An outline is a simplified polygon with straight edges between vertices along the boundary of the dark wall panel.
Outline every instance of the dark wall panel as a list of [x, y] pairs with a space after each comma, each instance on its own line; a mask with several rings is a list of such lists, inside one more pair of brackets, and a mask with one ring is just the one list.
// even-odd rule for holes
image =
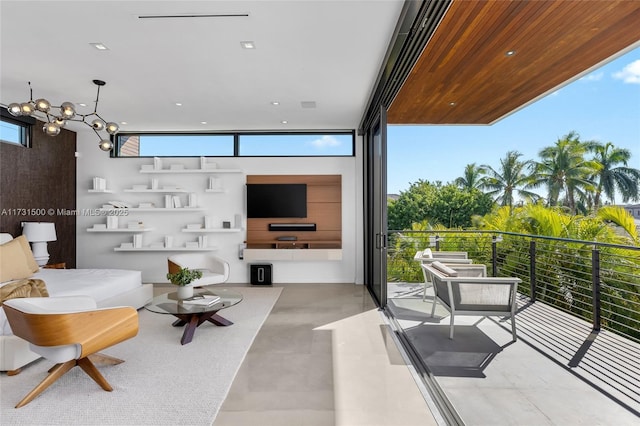
[[21, 222], [30, 221], [55, 222], [57, 241], [48, 243], [50, 258], [49, 263], [66, 262], [68, 268], [76, 268], [76, 218], [73, 214], [76, 210], [76, 133], [64, 129], [57, 137], [46, 136], [40, 130], [43, 123], [37, 122], [33, 129], [32, 147], [28, 148], [8, 143], [0, 143], [0, 231], [9, 233], [16, 236], [21, 234]]

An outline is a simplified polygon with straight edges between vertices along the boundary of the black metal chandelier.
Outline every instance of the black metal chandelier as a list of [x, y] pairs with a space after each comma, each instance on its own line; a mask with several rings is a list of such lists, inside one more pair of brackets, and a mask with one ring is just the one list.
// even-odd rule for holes
[[43, 98], [33, 100], [33, 90], [31, 87], [31, 82], [28, 82], [30, 93], [30, 97], [29, 101], [21, 103], [12, 103], [8, 105], [7, 109], [10, 114], [14, 116], [30, 116], [45, 122], [43, 128], [43, 132], [49, 136], [57, 136], [65, 125], [67, 121], [80, 122], [92, 128], [96, 134], [100, 139], [99, 148], [105, 151], [109, 151], [114, 147], [109, 137], [103, 138], [99, 132], [105, 131], [110, 135], [114, 135], [119, 131], [119, 126], [114, 122], [108, 122], [101, 117], [97, 112], [99, 97], [100, 87], [106, 84], [104, 81], [95, 79], [93, 83], [98, 86], [94, 109], [92, 113], [86, 114], [78, 114], [74, 104], [70, 102], [64, 102], [59, 106], [54, 106], [47, 100]]

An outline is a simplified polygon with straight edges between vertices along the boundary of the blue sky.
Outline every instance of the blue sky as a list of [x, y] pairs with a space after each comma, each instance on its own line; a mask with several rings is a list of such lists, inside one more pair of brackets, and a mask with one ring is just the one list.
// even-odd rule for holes
[[499, 161], [510, 149], [523, 153], [522, 160], [538, 159], [537, 155], [541, 148], [554, 145], [557, 140], [573, 130], [579, 134], [581, 140], [596, 140], [602, 142], [612, 142], [616, 147], [630, 149], [632, 154], [630, 167], [640, 168], [640, 48], [637, 48], [585, 76], [491, 126], [388, 126], [388, 169], [387, 192], [397, 194], [408, 189], [410, 184], [420, 180], [450, 182], [463, 175], [464, 167], [469, 163], [488, 164], [498, 171]]

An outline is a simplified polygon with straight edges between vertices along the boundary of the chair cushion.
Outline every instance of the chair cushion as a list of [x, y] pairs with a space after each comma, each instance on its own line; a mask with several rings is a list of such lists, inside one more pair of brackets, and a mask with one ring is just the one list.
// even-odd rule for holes
[[[24, 236], [21, 236], [4, 244], [0, 245], [0, 282], [4, 282], [12, 280], [23, 279], [31, 277], [35, 271], [39, 269], [36, 264], [35, 270], [31, 261], [35, 262], [33, 255]], [[25, 242], [28, 250], [25, 254]]]
[[457, 277], [458, 275], [457, 271], [449, 267], [438, 261], [431, 262], [431, 266], [444, 274], [445, 274], [450, 277]]
[[426, 258], [430, 259], [434, 257], [433, 256], [432, 252], [430, 248], [427, 248], [422, 251], [422, 258]]

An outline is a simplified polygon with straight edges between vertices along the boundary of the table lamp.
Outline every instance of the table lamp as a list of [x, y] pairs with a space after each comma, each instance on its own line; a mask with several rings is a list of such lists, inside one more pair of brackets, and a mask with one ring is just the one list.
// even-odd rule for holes
[[33, 255], [38, 265], [42, 266], [46, 265], [50, 257], [47, 248], [47, 242], [52, 241], [56, 241], [57, 239], [54, 223], [46, 222], [23, 222], [23, 234], [31, 244]]

